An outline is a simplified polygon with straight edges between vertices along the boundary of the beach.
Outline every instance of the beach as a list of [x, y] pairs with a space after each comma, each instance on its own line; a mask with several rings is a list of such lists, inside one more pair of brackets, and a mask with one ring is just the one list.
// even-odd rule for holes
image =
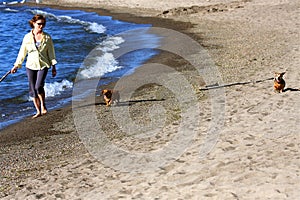
[[[1, 164], [0, 199], [7, 199], [262, 199], [298, 199], [300, 182], [300, 135], [299, 92], [300, 40], [299, 35], [300, 25], [299, 2], [290, 0], [249, 0], [231, 1], [209, 0], [167, 1], [121, 0], [110, 2], [105, 0], [80, 2], [75, 0], [44, 0], [41, 5], [64, 9], [80, 9], [110, 16], [116, 19], [138, 23], [149, 23], [163, 34], [174, 36], [174, 45], [177, 40], [182, 42], [169, 52], [163, 52], [149, 60], [147, 64], [160, 63], [156, 69], [150, 69], [146, 66], [136, 70], [133, 74], [102, 88], [121, 85], [121, 90], [133, 88], [132, 96], [122, 99], [120, 106], [105, 107], [101, 96], [92, 97], [82, 104], [73, 104], [50, 112], [46, 115], [33, 120], [29, 117], [0, 131], [0, 154]], [[285, 72], [286, 90], [282, 93], [274, 92], [272, 79], [275, 71]], [[195, 58], [186, 46], [194, 49], [199, 48], [207, 57]], [[192, 64], [202, 62], [203, 66], [199, 67]], [[113, 148], [117, 147], [124, 150], [120, 152]], [[115, 144], [103, 149], [106, 144]], [[107, 138], [98, 137], [104, 134]], [[97, 121], [96, 127], [93, 120]]]

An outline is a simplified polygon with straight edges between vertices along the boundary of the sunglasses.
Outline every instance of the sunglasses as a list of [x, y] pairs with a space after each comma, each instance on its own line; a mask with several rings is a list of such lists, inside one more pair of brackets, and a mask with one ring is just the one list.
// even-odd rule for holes
[[45, 26], [45, 23], [36, 23], [39, 25]]

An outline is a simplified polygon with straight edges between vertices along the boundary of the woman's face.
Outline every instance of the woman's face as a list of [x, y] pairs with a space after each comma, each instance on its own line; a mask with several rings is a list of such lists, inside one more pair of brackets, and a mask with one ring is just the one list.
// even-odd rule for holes
[[34, 23], [34, 28], [39, 31], [42, 31], [45, 26], [45, 21], [43, 20], [39, 20], [35, 22]]

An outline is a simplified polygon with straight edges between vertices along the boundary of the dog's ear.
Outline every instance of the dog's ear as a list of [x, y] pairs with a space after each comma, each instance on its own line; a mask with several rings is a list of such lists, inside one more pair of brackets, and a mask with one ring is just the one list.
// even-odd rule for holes
[[282, 76], [287, 72], [282, 72], [281, 75]]
[[106, 92], [105, 88], [103, 91], [102, 89], [102, 94], [105, 94]]

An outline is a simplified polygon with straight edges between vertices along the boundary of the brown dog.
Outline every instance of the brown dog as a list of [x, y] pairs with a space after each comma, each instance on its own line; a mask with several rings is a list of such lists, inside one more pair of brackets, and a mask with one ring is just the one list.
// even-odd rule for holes
[[274, 90], [275, 92], [279, 92], [280, 93], [284, 91], [285, 86], [285, 82], [283, 78], [283, 74], [284, 76], [285, 72], [280, 73], [276, 72], [275, 72], [274, 83]]
[[115, 90], [105, 89], [103, 90], [102, 91], [103, 97], [106, 104], [106, 106], [109, 106], [113, 104], [111, 103], [119, 103], [120, 97], [119, 92]]

